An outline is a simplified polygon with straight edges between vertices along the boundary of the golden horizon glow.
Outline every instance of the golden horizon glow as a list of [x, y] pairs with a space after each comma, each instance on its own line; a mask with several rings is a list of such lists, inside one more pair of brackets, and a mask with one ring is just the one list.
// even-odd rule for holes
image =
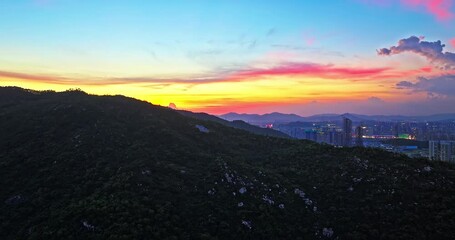
[[[243, 79], [227, 77], [226, 81], [201, 82], [180, 80], [169, 83], [165, 80], [159, 82], [143, 80], [137, 82], [133, 81], [116, 81], [98, 78], [97, 80], [72, 80], [68, 77], [45, 75], [47, 76], [37, 76], [30, 74], [20, 75], [20, 73], [9, 77], [3, 77], [0, 86], [16, 86], [36, 90], [46, 90], [63, 91], [73, 88], [78, 88], [91, 94], [102, 95], [123, 95], [146, 101], [156, 105], [167, 106], [171, 103], [177, 104], [177, 108], [194, 111], [202, 111], [214, 114], [220, 114], [228, 112], [244, 112], [253, 111], [258, 108], [288, 105], [306, 105], [316, 101], [320, 104], [331, 104], [339, 102], [362, 102], [373, 96], [387, 102], [396, 102], [415, 99], [415, 95], [404, 96], [399, 94], [399, 90], [391, 88], [394, 82], [389, 79], [379, 80], [380, 76], [367, 77], [361, 76], [361, 80], [352, 79], [348, 76], [342, 78], [342, 75], [321, 77], [280, 74], [270, 76], [260, 75], [244, 76]], [[101, 84], [93, 84], [99, 80]]]

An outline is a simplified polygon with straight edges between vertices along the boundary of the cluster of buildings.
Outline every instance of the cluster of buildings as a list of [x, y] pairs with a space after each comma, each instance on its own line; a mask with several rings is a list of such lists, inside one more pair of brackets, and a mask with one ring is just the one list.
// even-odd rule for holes
[[411, 157], [424, 157], [433, 160], [455, 163], [455, 122], [451, 121], [443, 122], [388, 122], [366, 121], [361, 123], [357, 122], [354, 126], [351, 119], [344, 117], [341, 121], [333, 122], [298, 122], [274, 126], [274, 128], [298, 139], [305, 139], [341, 147], [363, 146], [368, 147], [381, 148], [386, 150], [405, 154]]
[[455, 163], [455, 141], [450, 141], [444, 140], [432, 141], [429, 141], [429, 159], [432, 160], [440, 161], [444, 161], [452, 163]]
[[341, 127], [334, 123], [313, 123], [301, 126], [292, 126], [280, 127], [277, 129], [295, 138], [300, 139], [305, 139], [321, 143], [325, 143], [337, 146], [351, 147], [352, 146], [363, 146], [363, 139], [364, 131], [365, 127], [361, 125], [357, 126], [353, 132], [353, 125], [352, 121], [348, 118], [343, 118]]
[[421, 141], [440, 140], [455, 140], [455, 121], [445, 121], [423, 122], [376, 122], [370, 121], [364, 123], [367, 128], [365, 135], [370, 137], [385, 138], [405, 138], [417, 140]]

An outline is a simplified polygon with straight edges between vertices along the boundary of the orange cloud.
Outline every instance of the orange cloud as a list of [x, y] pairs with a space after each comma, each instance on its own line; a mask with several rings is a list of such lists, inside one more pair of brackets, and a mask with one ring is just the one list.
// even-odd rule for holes
[[9, 78], [25, 80], [34, 81], [39, 81], [53, 83], [62, 83], [67, 81], [69, 79], [63, 77], [55, 76], [37, 75], [22, 73], [10, 72], [4, 71], [0, 71], [0, 77], [5, 78]]

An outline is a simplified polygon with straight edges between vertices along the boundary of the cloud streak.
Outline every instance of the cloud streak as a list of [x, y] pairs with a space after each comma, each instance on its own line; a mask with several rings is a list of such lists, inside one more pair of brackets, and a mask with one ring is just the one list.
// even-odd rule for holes
[[9, 78], [26, 80], [33, 81], [39, 81], [53, 83], [59, 83], [70, 82], [71, 80], [67, 78], [63, 77], [55, 76], [41, 75], [31, 74], [12, 72], [4, 71], [0, 71], [0, 78]]
[[379, 78], [394, 78], [408, 73], [395, 72], [390, 68], [370, 68], [342, 67], [329, 64], [325, 65], [313, 63], [309, 63], [289, 62], [269, 67], [259, 68], [247, 68], [239, 69], [217, 70], [203, 75], [175, 78], [145, 77], [128, 77], [106, 78], [85, 78], [85, 79], [34, 74], [0, 71], [0, 78], [7, 78], [35, 82], [41, 82], [53, 84], [72, 85], [85, 85], [92, 86], [107, 85], [138, 84], [152, 84], [159, 85], [184, 84], [191, 85], [206, 84], [228, 82], [239, 82], [256, 81], [271, 77], [313, 77], [331, 79], [340, 79], [361, 80]]
[[243, 70], [238, 72], [237, 77], [251, 78], [271, 76], [307, 76], [311, 77], [332, 78], [343, 78], [341, 79], [350, 78], [363, 78], [367, 77], [381, 75], [392, 69], [388, 68], [361, 68], [339, 67], [330, 64], [326, 65], [317, 64], [313, 63], [285, 63], [280, 65], [268, 68], [257, 69]]
[[443, 52], [445, 45], [440, 42], [439, 40], [434, 42], [423, 41], [422, 37], [411, 36], [411, 37], [399, 40], [398, 44], [389, 48], [382, 48], [377, 51], [378, 55], [384, 55], [386, 56], [404, 53], [405, 52], [409, 52], [417, 54], [422, 56], [429, 60], [432, 63], [436, 65], [442, 69], [455, 69], [455, 53], [449, 52]]
[[[168, 86], [174, 84], [187, 85], [191, 86], [205, 84], [224, 83], [247, 82], [257, 81], [273, 77], [312, 77], [328, 79], [348, 79], [354, 81], [381, 78], [396, 78], [404, 75], [408, 75], [409, 71], [403, 72], [395, 72], [390, 68], [369, 68], [339, 67], [332, 65], [324, 65], [312, 63], [285, 63], [265, 68], [257, 68], [235, 69], [216, 71], [204, 76], [200, 76], [184, 78], [166, 78], [144, 77], [127, 77], [106, 79], [104, 84], [115, 84], [138, 83], [150, 84], [151, 86], [156, 85]], [[418, 70], [419, 74], [423, 71]]]
[[455, 75], [444, 75], [436, 77], [430, 78], [419, 77], [416, 82], [402, 81], [396, 84], [396, 87], [400, 89], [407, 89], [418, 92], [426, 92], [430, 94], [433, 94], [449, 96], [455, 96]]

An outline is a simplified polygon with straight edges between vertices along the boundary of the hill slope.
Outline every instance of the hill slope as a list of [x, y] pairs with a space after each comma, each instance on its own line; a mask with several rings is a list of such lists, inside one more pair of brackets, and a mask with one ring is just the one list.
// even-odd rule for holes
[[91, 96], [79, 91], [58, 93], [48, 92], [42, 93], [13, 88], [0, 88], [0, 236], [4, 239], [213, 239], [379, 239], [448, 239], [454, 236], [455, 210], [454, 166], [411, 159], [378, 150], [356, 148], [340, 149], [304, 141], [260, 136], [212, 122], [186, 117], [172, 110], [121, 96]]
[[255, 134], [274, 137], [287, 138], [291, 138], [290, 136], [282, 132], [275, 130], [267, 128], [258, 127], [258, 126], [251, 125], [241, 120], [236, 120], [230, 121], [219, 118], [215, 116], [204, 113], [196, 113], [188, 111], [179, 110], [178, 112], [184, 115], [185, 116], [192, 117], [197, 119], [215, 122], [219, 123], [226, 126], [241, 129]]
[[232, 112], [226, 114], [220, 115], [220, 118], [230, 121], [239, 120], [241, 120], [249, 123], [258, 125], [274, 123], [287, 123], [292, 122], [303, 121], [306, 119], [305, 118], [294, 114], [290, 114], [276, 113], [277, 112], [260, 115], [258, 114], [240, 114]]

